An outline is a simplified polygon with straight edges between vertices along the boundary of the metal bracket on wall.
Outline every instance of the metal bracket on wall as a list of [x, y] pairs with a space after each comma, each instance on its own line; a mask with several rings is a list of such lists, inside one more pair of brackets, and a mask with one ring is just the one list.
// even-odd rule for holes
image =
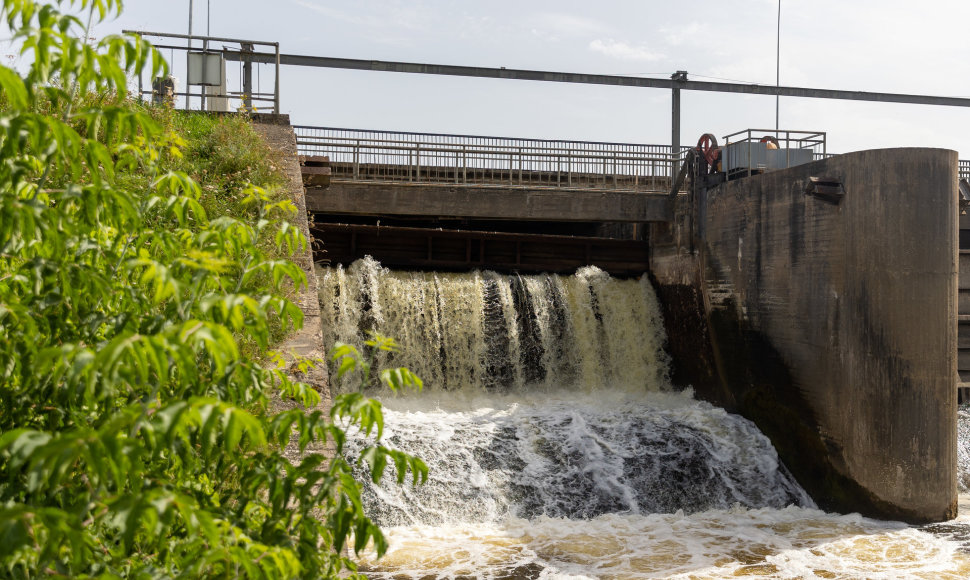
[[960, 215], [966, 215], [968, 206], [970, 206], [970, 183], [967, 179], [963, 178], [959, 180], [959, 205]]
[[810, 177], [808, 186], [806, 190], [806, 195], [812, 195], [830, 203], [837, 205], [840, 203], [845, 195], [845, 189], [840, 179], [829, 177]]

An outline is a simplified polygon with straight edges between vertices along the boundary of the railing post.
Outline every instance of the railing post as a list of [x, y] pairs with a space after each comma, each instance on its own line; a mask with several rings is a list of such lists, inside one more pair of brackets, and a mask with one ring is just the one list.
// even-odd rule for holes
[[462, 166], [462, 175], [463, 173], [462, 183], [467, 184], [467, 152], [466, 145], [462, 145], [462, 159], [463, 157]]
[[509, 152], [509, 181], [511, 186], [513, 183], [514, 178], [513, 157], [513, 153]]
[[274, 100], [274, 114], [279, 116], [280, 112], [280, 49], [278, 41], [275, 45], [275, 77]]
[[457, 185], [459, 181], [459, 153], [456, 149], [455, 153], [454, 176], [454, 181]]
[[420, 162], [420, 143], [417, 143], [415, 150], [415, 169], [416, 167], [415, 176], [415, 181], [420, 181], [420, 171], [421, 167]]
[[360, 170], [359, 166], [360, 162], [360, 141], [358, 138], [354, 147], [353, 157], [354, 167], [354, 181], [359, 180], [360, 176]]
[[618, 189], [618, 175], [617, 177], [618, 165], [617, 156], [614, 151], [613, 162], [613, 181], [614, 189]]
[[560, 187], [561, 181], [561, 165], [562, 160], [561, 155], [557, 154], [557, 182], [556, 180], [557, 187]]
[[241, 49], [240, 51], [243, 62], [243, 107], [247, 113], [253, 113], [253, 103], [252, 99], [253, 89], [253, 81], [252, 77], [253, 65], [253, 59], [252, 55], [255, 50], [255, 45], [251, 43], [240, 43]]

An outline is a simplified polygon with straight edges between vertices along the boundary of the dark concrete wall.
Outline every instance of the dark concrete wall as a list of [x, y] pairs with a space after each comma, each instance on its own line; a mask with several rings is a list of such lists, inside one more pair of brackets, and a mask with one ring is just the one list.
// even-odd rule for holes
[[339, 181], [333, 180], [328, 188], [307, 187], [306, 199], [308, 211], [327, 214], [410, 216], [529, 221], [645, 222], [668, 220], [669, 216], [666, 194], [614, 191], [546, 188], [523, 188], [492, 186], [474, 186]]
[[[654, 236], [653, 272], [666, 305], [670, 335], [683, 325], [696, 327], [694, 338], [681, 345], [672, 340], [676, 379], [694, 385], [699, 395], [753, 419], [773, 441], [785, 463], [822, 508], [916, 522], [945, 520], [956, 516], [956, 431], [957, 153], [932, 149], [896, 149], [858, 152], [786, 170], [729, 182], [702, 194], [690, 210], [695, 218], [692, 230], [684, 213], [675, 226]], [[836, 178], [844, 184], [845, 198], [838, 204], [805, 193], [811, 176]]]

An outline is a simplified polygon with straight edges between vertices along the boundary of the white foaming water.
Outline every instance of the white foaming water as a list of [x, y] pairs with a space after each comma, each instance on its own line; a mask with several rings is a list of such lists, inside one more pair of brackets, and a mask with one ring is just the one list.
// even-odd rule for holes
[[966, 493], [970, 492], [970, 406], [964, 405], [959, 408], [958, 413], [958, 487], [961, 493]]
[[898, 523], [875, 521], [855, 515], [835, 515], [808, 508], [789, 507], [781, 509], [717, 509], [686, 516], [682, 513], [641, 515], [607, 514], [586, 521], [541, 517], [531, 520], [511, 519], [502, 523], [464, 523], [460, 525], [398, 527], [390, 530], [392, 548], [379, 563], [365, 562], [363, 568], [371, 578], [532, 578], [555, 579], [716, 578], [756, 577], [785, 578], [892, 579], [964, 579], [970, 576], [970, 560], [955, 542]]
[[[791, 504], [814, 505], [781, 465], [769, 441], [750, 422], [679, 393], [590, 393], [566, 393], [544, 396], [539, 403], [517, 395], [470, 399], [446, 394], [431, 407], [428, 400], [393, 399], [385, 402], [385, 444], [422, 457], [433, 469], [429, 483], [421, 487], [399, 486], [389, 481], [378, 488], [370, 487], [367, 498], [372, 517], [382, 525], [424, 524], [435, 525], [469, 522], [500, 522], [510, 518], [532, 519], [539, 517], [587, 519], [610, 513], [636, 514], [692, 512], [736, 506], [781, 508]], [[365, 441], [351, 437], [349, 450], [353, 455]]]
[[[963, 553], [967, 523], [922, 528], [820, 512], [782, 466], [769, 442], [750, 422], [668, 388], [663, 329], [656, 299], [647, 280], [615, 280], [593, 267], [571, 276], [509, 276], [486, 272], [462, 274], [392, 272], [368, 258], [347, 268], [321, 268], [321, 304], [327, 344], [340, 340], [360, 345], [369, 329], [397, 338], [404, 351], [383, 363], [407, 366], [425, 379], [425, 393], [416, 397], [381, 396], [385, 406], [385, 443], [422, 457], [431, 468], [429, 484], [416, 488], [386, 482], [365, 488], [365, 507], [390, 538], [391, 550], [379, 563], [365, 558], [362, 567], [374, 578], [714, 578], [748, 576], [783, 578], [970, 578], [970, 559]], [[352, 454], [364, 443], [351, 434], [347, 446]], [[961, 454], [966, 451], [965, 430], [961, 425]]]

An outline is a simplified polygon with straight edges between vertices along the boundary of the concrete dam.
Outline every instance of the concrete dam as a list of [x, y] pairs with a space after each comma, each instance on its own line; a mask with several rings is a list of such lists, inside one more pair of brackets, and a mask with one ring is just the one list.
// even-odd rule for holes
[[[816, 156], [769, 171], [759, 163], [733, 164], [727, 148], [691, 147], [686, 156], [632, 151], [613, 144], [591, 144], [581, 152], [558, 143], [467, 142], [448, 135], [411, 143], [388, 134], [370, 141], [356, 134], [327, 141], [298, 126], [313, 231], [324, 246], [317, 259], [328, 262], [325, 305], [349, 336], [398, 308], [411, 311], [424, 326], [412, 331], [430, 351], [415, 360], [434, 361], [424, 372], [446, 384], [479, 385], [481, 390], [507, 394], [544, 381], [573, 381], [587, 366], [628, 383], [652, 384], [650, 392], [691, 387], [697, 398], [744, 417], [766, 436], [777, 451], [779, 500], [765, 490], [744, 506], [758, 507], [780, 501], [909, 522], [934, 522], [955, 518], [957, 503], [957, 421], [958, 163], [955, 152], [930, 149], [894, 149]], [[640, 343], [640, 355], [622, 350], [639, 339], [633, 337], [611, 342], [610, 334], [638, 328], [660, 339], [663, 349]], [[655, 294], [662, 335], [654, 335], [645, 308]], [[651, 359], [629, 367], [590, 352], [612, 352], [627, 360]], [[514, 485], [517, 508], [540, 501]], [[395, 272], [352, 263], [369, 256]], [[481, 300], [464, 318], [445, 312]], [[637, 290], [624, 290], [610, 275], [631, 279]], [[598, 269], [579, 278], [564, 277], [587, 265]], [[412, 513], [389, 508], [393, 522]], [[448, 333], [475, 327], [476, 337]], [[726, 489], [738, 489], [737, 480], [726, 477]], [[731, 445], [761, 447], [755, 439]]]
[[[679, 380], [695, 385], [699, 395], [751, 419], [770, 437], [800, 483], [824, 508], [910, 521], [934, 521], [956, 517], [956, 421], [957, 161], [955, 152], [929, 149], [893, 149], [852, 153], [722, 184], [702, 192], [677, 226], [654, 237], [651, 270], [658, 283]], [[696, 228], [694, 253], [673, 241], [687, 223]], [[817, 176], [839, 184], [836, 198], [813, 193]]]

